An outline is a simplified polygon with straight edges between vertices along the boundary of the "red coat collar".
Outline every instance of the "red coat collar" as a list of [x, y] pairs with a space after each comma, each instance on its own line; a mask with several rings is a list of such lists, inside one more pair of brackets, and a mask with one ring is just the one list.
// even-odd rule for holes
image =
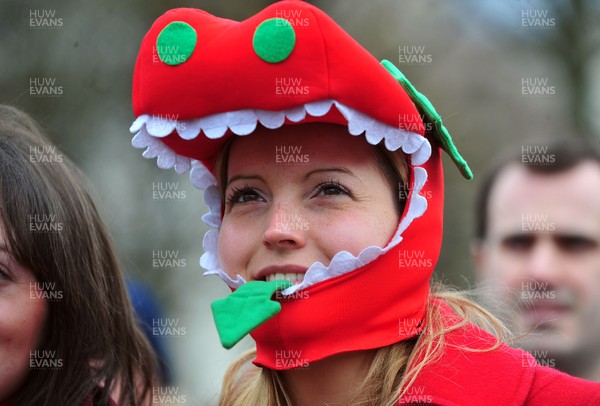
[[[428, 365], [421, 372], [407, 395], [400, 400], [398, 404], [428, 404], [442, 406], [486, 406], [490, 405], [507, 406], [525, 405], [530, 406], [563, 405], [600, 405], [600, 383], [592, 382], [571, 376], [552, 368], [537, 365], [535, 358], [527, 352], [503, 344], [494, 351], [473, 352], [463, 348], [482, 349], [490, 348], [495, 342], [496, 338], [473, 324], [469, 324], [446, 334], [444, 352], [439, 360]], [[459, 323], [460, 319], [445, 303], [437, 301], [440, 310], [451, 324]]]
[[[468, 351], [463, 348], [482, 350], [494, 346], [496, 337], [470, 323], [446, 334], [443, 354], [440, 359], [425, 366], [406, 395], [400, 400], [399, 404], [423, 403], [437, 405], [486, 405], [519, 405], [524, 404], [534, 377], [534, 371], [535, 359], [527, 352], [509, 347], [503, 343], [498, 349], [492, 351], [478, 352]], [[453, 326], [461, 320], [446, 304], [438, 300], [436, 303], [446, 320]]]

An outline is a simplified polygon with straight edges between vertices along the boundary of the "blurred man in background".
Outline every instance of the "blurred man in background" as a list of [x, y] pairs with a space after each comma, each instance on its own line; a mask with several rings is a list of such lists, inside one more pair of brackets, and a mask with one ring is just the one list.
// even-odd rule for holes
[[473, 257], [478, 282], [486, 299], [491, 299], [491, 305], [517, 335], [525, 335], [516, 344], [531, 352], [540, 364], [550, 366], [589, 380], [600, 381], [600, 156], [595, 148], [574, 139], [560, 143], [523, 146], [519, 155], [506, 160], [495, 168], [484, 182], [477, 204], [476, 237], [473, 247]]

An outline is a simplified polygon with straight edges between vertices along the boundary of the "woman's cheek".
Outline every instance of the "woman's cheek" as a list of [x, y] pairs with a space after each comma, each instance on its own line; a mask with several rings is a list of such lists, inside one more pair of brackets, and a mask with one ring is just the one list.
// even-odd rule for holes
[[327, 215], [313, 217], [310, 222], [309, 229], [314, 232], [309, 233], [314, 239], [318, 241], [318, 245], [322, 248], [327, 257], [331, 258], [341, 251], [347, 251], [356, 256], [361, 250], [367, 246], [364, 241], [365, 233], [369, 233], [369, 229], [365, 229], [365, 224], [360, 216], [355, 213], [327, 213]]
[[242, 227], [237, 227], [230, 223], [224, 222], [219, 232], [218, 246], [217, 247], [220, 261], [224, 271], [234, 280], [239, 273], [246, 279], [244, 264], [248, 262], [244, 257], [246, 252], [249, 250], [247, 246], [252, 239], [244, 233], [246, 230]]
[[4, 398], [10, 397], [25, 379], [30, 369], [30, 355], [39, 345], [43, 334], [48, 311], [48, 303], [44, 300], [29, 300], [29, 285], [24, 283], [18, 297], [9, 297], [6, 304], [0, 301], [1, 310], [0, 315], [0, 359], [3, 366], [0, 370], [0, 402]]
[[[24, 352], [19, 349], [16, 343], [22, 340], [17, 336], [18, 332], [10, 319], [6, 321], [6, 315], [0, 310], [0, 358], [2, 361], [2, 366], [0, 369], [0, 403], [12, 396], [20, 384], [24, 379], [28, 370], [28, 360], [23, 357]], [[0, 306], [4, 305], [0, 300]]]
[[366, 215], [362, 212], [354, 212], [349, 212], [330, 217], [326, 223], [323, 223], [322, 230], [327, 228], [328, 242], [328, 251], [330, 255], [345, 250], [356, 256], [368, 246], [374, 246], [385, 247], [389, 241], [397, 226], [390, 222], [381, 221], [379, 214], [375, 213], [370, 213]]

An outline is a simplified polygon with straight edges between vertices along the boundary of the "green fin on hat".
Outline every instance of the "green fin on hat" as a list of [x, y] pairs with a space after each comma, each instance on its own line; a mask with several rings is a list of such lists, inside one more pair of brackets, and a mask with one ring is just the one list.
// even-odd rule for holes
[[384, 60], [380, 63], [389, 71], [405, 90], [416, 106], [420, 113], [424, 115], [424, 120], [431, 122], [434, 127], [432, 134], [441, 147], [451, 158], [460, 171], [464, 178], [471, 180], [473, 178], [473, 174], [467, 163], [457, 150], [447, 129], [443, 124], [441, 116], [437, 112], [432, 104], [427, 97], [418, 91], [398, 68], [388, 60]]
[[278, 280], [269, 282], [261, 281], [254, 281], [246, 282], [224, 299], [214, 301], [211, 305], [213, 316], [222, 345], [227, 349], [231, 348], [245, 336], [257, 327], [277, 314], [281, 309], [281, 304], [270, 297], [277, 291], [285, 289], [293, 285], [290, 281]]

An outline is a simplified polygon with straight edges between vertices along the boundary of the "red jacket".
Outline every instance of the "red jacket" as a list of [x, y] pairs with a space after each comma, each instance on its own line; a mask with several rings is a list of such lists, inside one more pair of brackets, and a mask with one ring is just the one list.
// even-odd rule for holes
[[[444, 353], [438, 361], [425, 366], [406, 395], [399, 401], [398, 405], [421, 404], [445, 406], [504, 406], [526, 405], [531, 406], [559, 406], [600, 405], [600, 384], [573, 377], [551, 368], [537, 365], [535, 358], [523, 350], [512, 348], [504, 344], [495, 350], [480, 353], [461, 349], [465, 347], [479, 349], [489, 348], [495, 341], [495, 337], [471, 323], [446, 335]], [[458, 320], [458, 316], [451, 311], [447, 305], [442, 305], [442, 311], [447, 312], [448, 318]]]

